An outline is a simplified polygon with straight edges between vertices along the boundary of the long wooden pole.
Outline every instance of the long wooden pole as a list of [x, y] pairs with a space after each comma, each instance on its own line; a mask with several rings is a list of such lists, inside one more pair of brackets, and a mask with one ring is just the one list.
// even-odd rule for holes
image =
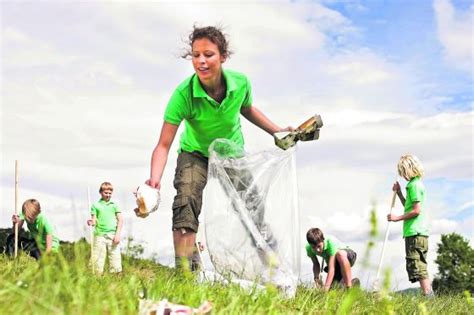
[[[18, 183], [18, 160], [15, 160], [15, 216], [18, 217]], [[16, 259], [18, 252], [18, 238], [19, 228], [18, 219], [14, 226], [15, 232], [15, 237], [14, 252], [14, 256]]]
[[[91, 258], [91, 262], [92, 270], [94, 273], [95, 269], [95, 265], [94, 248], [94, 226], [90, 225], [89, 227], [90, 235], [90, 242]], [[88, 204], [88, 211], [90, 214], [91, 206], [91, 200], [90, 193], [90, 189], [88, 186], [87, 190]]]
[[[382, 266], [384, 256], [385, 252], [386, 244], [388, 240], [390, 229], [390, 221], [388, 221], [385, 236], [384, 242], [382, 248], [382, 250], [378, 266], [375, 283], [378, 285], [379, 278]], [[398, 192], [394, 191], [393, 194], [391, 204], [390, 213], [391, 215], [395, 205], [395, 204], [397, 193]]]

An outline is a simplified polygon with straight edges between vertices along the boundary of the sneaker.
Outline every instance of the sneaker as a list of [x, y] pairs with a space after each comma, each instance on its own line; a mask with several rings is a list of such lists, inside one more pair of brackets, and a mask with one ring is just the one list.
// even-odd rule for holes
[[428, 299], [432, 299], [435, 298], [435, 295], [433, 290], [432, 290], [427, 294], [424, 296]]

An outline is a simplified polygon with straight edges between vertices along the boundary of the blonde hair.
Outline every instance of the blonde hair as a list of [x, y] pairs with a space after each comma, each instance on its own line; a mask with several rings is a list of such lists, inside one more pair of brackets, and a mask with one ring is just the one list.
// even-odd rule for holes
[[420, 161], [417, 157], [413, 155], [408, 154], [406, 155], [401, 156], [397, 166], [399, 175], [403, 177], [404, 179], [409, 180], [410, 180], [415, 177], [423, 177], [424, 173], [424, 169]]
[[35, 199], [28, 199], [23, 203], [22, 207], [22, 211], [24, 216], [28, 223], [29, 222], [34, 222], [34, 221], [41, 211], [41, 207], [39, 202]]
[[103, 182], [100, 186], [99, 193], [103, 192], [105, 190], [109, 190], [113, 191], [113, 187], [111, 183], [109, 182]]

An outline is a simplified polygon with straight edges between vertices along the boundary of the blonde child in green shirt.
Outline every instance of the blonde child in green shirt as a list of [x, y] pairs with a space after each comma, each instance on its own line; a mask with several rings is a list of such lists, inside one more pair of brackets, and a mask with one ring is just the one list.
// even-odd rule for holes
[[426, 194], [425, 188], [421, 180], [424, 173], [423, 166], [417, 157], [413, 155], [403, 155], [400, 159], [397, 166], [399, 175], [408, 181], [406, 188], [406, 199], [401, 191], [399, 183], [395, 182], [392, 188], [397, 194], [404, 208], [404, 215], [387, 214], [387, 219], [394, 222], [403, 221], [403, 236], [405, 240], [406, 264], [406, 268], [410, 282], [419, 282], [422, 290], [425, 295], [429, 296], [433, 295], [427, 269], [427, 264], [428, 242], [429, 231], [427, 226], [426, 211], [424, 207]]
[[91, 218], [87, 222], [88, 225], [95, 226], [92, 261], [95, 272], [99, 274], [103, 273], [107, 253], [108, 256], [111, 273], [118, 273], [122, 271], [120, 245], [120, 237], [123, 221], [121, 213], [118, 207], [111, 199], [113, 188], [112, 184], [108, 182], [101, 183], [99, 191], [101, 199], [93, 204], [91, 208]]

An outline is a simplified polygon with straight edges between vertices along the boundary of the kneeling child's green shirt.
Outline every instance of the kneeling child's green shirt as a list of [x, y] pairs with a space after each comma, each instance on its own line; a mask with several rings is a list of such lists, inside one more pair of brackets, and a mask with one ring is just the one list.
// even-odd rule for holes
[[33, 237], [36, 241], [39, 248], [42, 252], [46, 250], [46, 237], [48, 234], [52, 235], [52, 251], [57, 252], [59, 248], [59, 240], [55, 233], [53, 226], [45, 216], [43, 213], [39, 213], [34, 222], [30, 223], [26, 220], [23, 213], [20, 213], [19, 218], [25, 222], [26, 222], [28, 229]]
[[307, 243], [306, 248], [307, 256], [309, 257], [316, 258], [316, 256], [324, 257], [323, 258], [328, 264], [330, 256], [335, 256], [338, 250], [341, 249], [347, 249], [348, 247], [336, 241], [329, 238], [326, 238], [324, 241], [323, 250], [321, 254], [320, 254], [314, 250], [313, 249], [309, 243]]

